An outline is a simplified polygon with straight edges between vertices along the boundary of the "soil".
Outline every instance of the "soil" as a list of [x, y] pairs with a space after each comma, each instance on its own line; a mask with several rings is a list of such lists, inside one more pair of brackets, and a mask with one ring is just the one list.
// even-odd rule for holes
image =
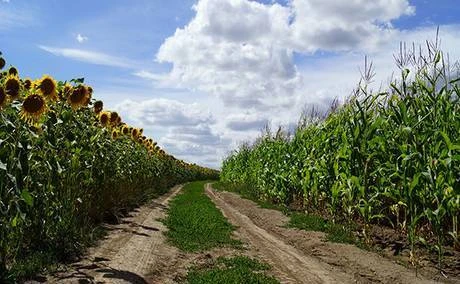
[[164, 234], [168, 229], [159, 221], [166, 216], [169, 200], [179, 193], [182, 187], [178, 185], [168, 193], [131, 212], [129, 216], [122, 219], [120, 224], [107, 226], [109, 233], [79, 261], [40, 281], [50, 283], [180, 283], [185, 280], [187, 272], [192, 266], [205, 267], [212, 264], [215, 259], [221, 256], [245, 255], [256, 258], [271, 265], [272, 269], [269, 273], [284, 283], [435, 283], [441, 281], [448, 283], [460, 283], [459, 278], [445, 278], [437, 274], [418, 274], [414, 271], [378, 254], [356, 248], [356, 246], [326, 242], [324, 233], [299, 230], [285, 227], [289, 218], [277, 210], [259, 208], [257, 204], [232, 193], [214, 191], [208, 183], [205, 191], [229, 221], [237, 227], [234, 237], [244, 242], [243, 248], [220, 248], [209, 251], [197, 253], [182, 252], [168, 243]]
[[234, 193], [214, 191], [208, 184], [206, 192], [221, 210], [231, 223], [238, 226], [237, 233], [242, 240], [250, 245], [250, 249], [258, 252], [256, 255], [270, 264], [274, 267], [275, 276], [283, 283], [440, 283], [460, 283], [460, 278], [452, 277], [446, 278], [438, 273], [429, 270], [417, 273], [413, 270], [403, 266], [392, 260], [375, 253], [361, 249], [353, 245], [326, 242], [324, 233], [299, 230], [285, 227], [289, 218], [277, 210], [260, 208], [257, 204]]
[[167, 229], [159, 220], [165, 217], [168, 201], [176, 195], [182, 187], [177, 185], [168, 193], [131, 212], [129, 216], [121, 220], [120, 224], [112, 225], [107, 225], [108, 234], [96, 247], [90, 248], [84, 258], [47, 279], [47, 283], [152, 283], [154, 271], [160, 268], [166, 271], [184, 258], [184, 254], [174, 247], [167, 245], [164, 233]]

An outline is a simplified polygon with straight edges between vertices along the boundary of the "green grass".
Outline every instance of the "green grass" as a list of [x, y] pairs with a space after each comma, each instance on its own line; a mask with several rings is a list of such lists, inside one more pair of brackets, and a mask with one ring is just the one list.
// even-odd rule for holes
[[241, 242], [230, 237], [235, 228], [227, 221], [220, 211], [204, 193], [204, 186], [206, 182], [193, 182], [184, 186], [183, 192], [171, 201], [168, 215], [163, 221], [169, 230], [167, 234], [168, 239], [172, 244], [185, 251], [201, 251], [209, 249], [228, 245], [237, 247], [240, 246]]
[[295, 212], [289, 214], [290, 220], [287, 226], [292, 228], [296, 228], [309, 231], [315, 231], [324, 232], [327, 234], [326, 241], [338, 243], [359, 244], [357, 240], [353, 235], [352, 231], [348, 226], [336, 223], [329, 222], [320, 216], [312, 214], [308, 214]]
[[227, 191], [237, 193], [242, 197], [253, 201], [263, 208], [273, 209], [281, 211], [290, 217], [290, 220], [287, 227], [300, 229], [310, 231], [314, 231], [325, 232], [327, 241], [338, 243], [346, 243], [359, 245], [358, 240], [354, 237], [351, 229], [346, 225], [329, 222], [322, 217], [318, 215], [289, 211], [287, 207], [274, 204], [268, 201], [261, 201], [257, 196], [254, 189], [249, 185], [229, 183], [227, 182], [213, 182], [213, 188], [222, 191]]
[[279, 281], [272, 277], [265, 274], [264, 271], [269, 270], [270, 266], [269, 265], [250, 258], [245, 256], [237, 256], [230, 258], [218, 258], [216, 262], [210, 267], [202, 269], [194, 267], [187, 275], [187, 282], [191, 284], [200, 284], [211, 283], [220, 284], [218, 283], [229, 284], [245, 283], [249, 284], [264, 283], [270, 284], [273, 283], [280, 283]]

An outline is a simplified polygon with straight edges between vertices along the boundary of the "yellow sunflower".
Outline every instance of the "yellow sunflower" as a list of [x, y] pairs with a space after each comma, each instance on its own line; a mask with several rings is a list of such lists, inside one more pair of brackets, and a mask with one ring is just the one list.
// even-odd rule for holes
[[121, 119], [120, 118], [117, 112], [112, 112], [110, 116], [110, 124], [113, 126], [117, 126]]
[[123, 125], [122, 127], [122, 131], [123, 135], [128, 135], [130, 131], [129, 132], [129, 127], [127, 125]]
[[110, 112], [104, 111], [99, 114], [99, 120], [102, 126], [107, 126], [109, 122], [110, 118]]
[[118, 138], [119, 134], [117, 130], [115, 128], [112, 132], [112, 139], [116, 140]]
[[18, 76], [18, 70], [14, 67], [10, 67], [8, 71], [8, 75], [14, 76]]
[[38, 122], [44, 113], [46, 112], [47, 108], [45, 100], [41, 95], [37, 94], [32, 94], [27, 97], [24, 101], [20, 112], [20, 116], [23, 120], [32, 125], [37, 125]]
[[37, 87], [40, 92], [47, 100], [52, 101], [56, 101], [58, 100], [57, 91], [57, 84], [55, 80], [51, 77], [49, 75], [45, 75], [36, 83]]
[[78, 109], [85, 105], [85, 104], [87, 100], [88, 92], [87, 88], [83, 85], [78, 85], [80, 86], [75, 87], [70, 94], [67, 99], [68, 102], [71, 106], [73, 110]]
[[23, 82], [23, 86], [26, 90], [30, 90], [32, 86], [32, 80], [28, 78], [26, 78]]
[[62, 100], [67, 100], [70, 95], [71, 94], [73, 90], [73, 86], [70, 84], [69, 83], [65, 83], [64, 86], [61, 87], [59, 91], [59, 98]]
[[97, 115], [98, 114], [103, 110], [103, 102], [99, 100], [95, 102], [94, 105], [94, 111]]
[[20, 94], [20, 83], [19, 79], [16, 76], [10, 75], [6, 78], [5, 84], [4, 82], [4, 87], [7, 94], [9, 96], [14, 100], [14, 99], [18, 99]]
[[0, 70], [4, 68], [6, 64], [6, 62], [4, 58], [2, 57], [0, 57]]
[[2, 86], [0, 86], [0, 109], [4, 108], [6, 105], [8, 101], [7, 95], [6, 92]]
[[139, 135], [139, 130], [137, 128], [133, 128], [131, 134], [133, 139], [136, 140], [137, 140], [137, 139]]
[[87, 98], [85, 104], [85, 106], [88, 106], [90, 104], [93, 92], [93, 89], [89, 86], [87, 86]]

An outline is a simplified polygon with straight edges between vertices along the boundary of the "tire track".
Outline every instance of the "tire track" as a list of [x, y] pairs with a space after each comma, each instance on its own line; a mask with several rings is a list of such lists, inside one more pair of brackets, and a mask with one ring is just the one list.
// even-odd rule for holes
[[206, 191], [209, 196], [223, 212], [230, 222], [239, 227], [237, 231], [253, 246], [259, 251], [265, 261], [268, 261], [276, 270], [282, 274], [279, 278], [285, 283], [356, 283], [347, 275], [334, 270], [330, 265], [320, 262], [316, 259], [305, 255], [294, 247], [287, 244], [283, 241], [252, 222], [250, 218], [241, 213], [215, 194], [211, 189], [210, 184], [206, 184]]

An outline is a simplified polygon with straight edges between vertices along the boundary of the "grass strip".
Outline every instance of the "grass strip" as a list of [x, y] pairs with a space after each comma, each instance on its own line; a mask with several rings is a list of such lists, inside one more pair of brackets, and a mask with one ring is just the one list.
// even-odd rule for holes
[[297, 212], [292, 212], [288, 215], [290, 216], [290, 220], [286, 227], [301, 229], [301, 230], [325, 232], [327, 234], [326, 239], [327, 241], [332, 242], [339, 243], [358, 244], [357, 239], [353, 235], [352, 230], [347, 227], [347, 226], [336, 223], [329, 222], [320, 216], [312, 214], [301, 213]]
[[278, 210], [290, 217], [290, 220], [287, 227], [310, 231], [317, 231], [326, 233], [326, 240], [330, 242], [355, 244], [359, 246], [361, 245], [358, 240], [354, 236], [352, 230], [346, 225], [330, 222], [318, 215], [290, 211], [287, 207], [274, 204], [269, 201], [263, 201], [258, 197], [254, 188], [249, 185], [221, 182], [213, 182], [213, 188], [222, 191], [227, 191], [237, 193], [242, 197], [255, 202], [262, 208]]
[[235, 228], [226, 219], [221, 212], [204, 192], [205, 181], [190, 183], [184, 186], [183, 192], [171, 201], [168, 216], [162, 221], [169, 229], [166, 234], [170, 242], [182, 250], [187, 251], [201, 251], [228, 245], [237, 247], [241, 245], [240, 241], [231, 238], [231, 235]]
[[263, 273], [271, 268], [269, 265], [250, 258], [245, 256], [236, 256], [231, 258], [226, 258], [220, 257], [210, 267], [198, 268], [196, 267], [189, 271], [187, 277], [187, 283], [194, 284], [204, 284], [208, 283], [217, 284], [239, 283], [252, 284], [265, 283], [270, 284], [281, 283], [276, 279]]

